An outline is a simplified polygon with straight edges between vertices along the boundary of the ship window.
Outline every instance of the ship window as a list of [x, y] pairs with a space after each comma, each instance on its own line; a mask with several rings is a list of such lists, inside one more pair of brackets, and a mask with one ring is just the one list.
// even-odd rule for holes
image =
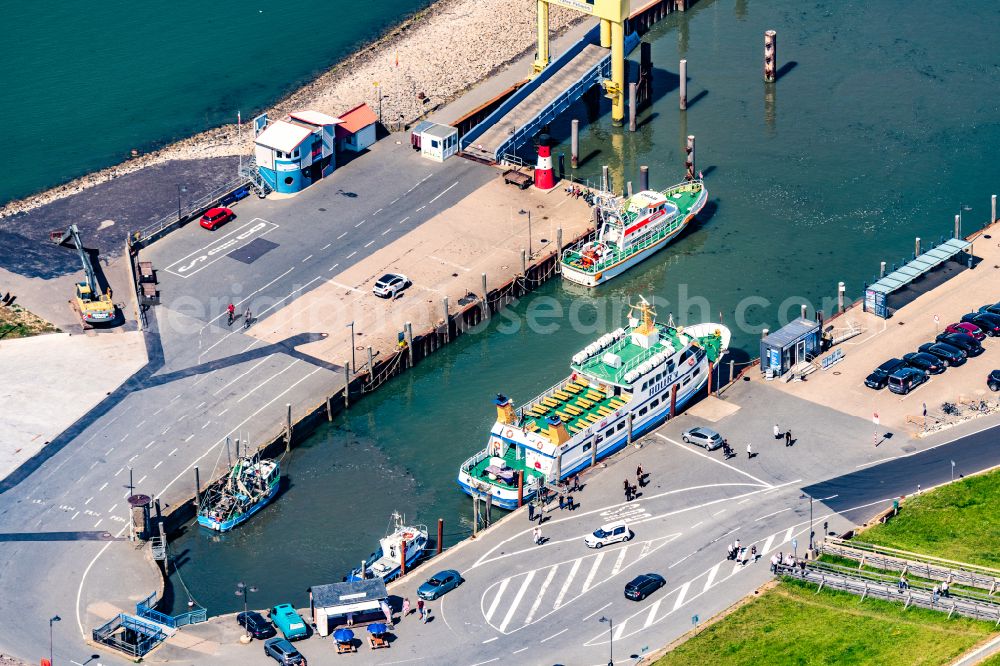
[[614, 430], [614, 428], [610, 428], [604, 433], [604, 437], [609, 437], [613, 434]]
[[700, 366], [696, 368], [692, 376], [697, 376], [700, 372], [701, 368]]
[[618, 422], [617, 429], [619, 431], [623, 430], [626, 425], [627, 424], [623, 421], [619, 423]]
[[603, 441], [603, 437], [600, 435], [599, 434], [596, 438], [596, 443], [600, 443]]
[[590, 443], [588, 443], [584, 445], [582, 451], [584, 452], [588, 451], [592, 448], [592, 444]]
[[659, 399], [657, 398], [652, 401], [650, 405], [650, 408], [655, 408], [659, 403]]
[[675, 364], [673, 360], [669, 360], [667, 364], [667, 372], [670, 373], [674, 372], [675, 368]]
[[642, 389], [640, 389], [644, 391], [647, 390], [649, 383], [648, 381], [642, 384]]
[[691, 379], [692, 379], [693, 375], [689, 375], [684, 379], [683, 384], [685, 386], [690, 383]]
[[644, 406], [638, 412], [638, 416], [642, 416], [646, 414], [648, 408]]

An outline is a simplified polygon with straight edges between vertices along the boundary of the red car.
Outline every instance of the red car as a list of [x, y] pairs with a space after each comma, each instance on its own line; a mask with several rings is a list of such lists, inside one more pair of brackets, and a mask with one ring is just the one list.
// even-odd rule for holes
[[979, 327], [974, 324], [966, 322], [954, 323], [945, 328], [946, 333], [959, 333], [967, 335], [978, 341], [981, 341], [985, 339], [986, 335]]
[[204, 228], [213, 231], [220, 226], [234, 218], [236, 216], [231, 209], [224, 207], [216, 207], [208, 210], [203, 216], [200, 221], [200, 225]]

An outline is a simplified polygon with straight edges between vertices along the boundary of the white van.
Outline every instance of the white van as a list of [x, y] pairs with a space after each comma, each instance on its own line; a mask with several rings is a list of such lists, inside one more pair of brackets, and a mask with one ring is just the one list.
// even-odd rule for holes
[[600, 548], [606, 545], [618, 542], [625, 542], [631, 539], [633, 535], [626, 522], [622, 520], [610, 523], [603, 526], [591, 534], [585, 537], [585, 542], [588, 547], [593, 548]]

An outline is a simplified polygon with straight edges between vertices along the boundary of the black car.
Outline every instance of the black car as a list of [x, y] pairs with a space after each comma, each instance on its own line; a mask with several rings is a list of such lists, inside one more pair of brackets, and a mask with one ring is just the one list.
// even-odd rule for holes
[[264, 651], [265, 655], [269, 656], [283, 666], [306, 666], [306, 661], [303, 655], [296, 650], [289, 641], [283, 638], [272, 638], [265, 641], [264, 646]]
[[973, 312], [962, 316], [961, 322], [974, 324], [990, 337], [995, 337], [1000, 336], [1000, 315], [989, 313], [985, 313]]
[[965, 352], [949, 344], [941, 343], [925, 343], [919, 347], [919, 351], [933, 355], [947, 362], [951, 366], [955, 366], [963, 364], [966, 358]]
[[247, 629], [248, 633], [254, 638], [259, 639], [266, 639], [275, 636], [277, 632], [274, 626], [258, 612], [254, 611], [248, 612], [240, 612], [237, 616], [237, 621], [239, 625]]
[[987, 385], [989, 389], [995, 392], [1000, 390], [1000, 368], [995, 370], [991, 371], [987, 378]]
[[624, 596], [629, 599], [637, 601], [641, 601], [653, 592], [664, 586], [666, 582], [664, 578], [658, 574], [652, 573], [646, 573], [638, 576], [625, 585]]
[[865, 380], [865, 385], [873, 389], [879, 390], [885, 387], [887, 383], [889, 375], [899, 369], [907, 366], [907, 362], [894, 358], [883, 363], [874, 370]]
[[967, 356], [976, 356], [982, 353], [984, 349], [981, 343], [968, 335], [957, 333], [942, 333], [935, 338], [938, 343], [944, 343], [960, 349], [965, 352]]
[[996, 303], [991, 305], [989, 304], [983, 306], [979, 308], [979, 313], [989, 313], [997, 315], [1000, 315], [1000, 303]]
[[903, 355], [903, 360], [910, 366], [926, 372], [930, 374], [939, 374], [945, 371], [946, 365], [938, 357], [928, 353], [922, 352], [914, 352]]

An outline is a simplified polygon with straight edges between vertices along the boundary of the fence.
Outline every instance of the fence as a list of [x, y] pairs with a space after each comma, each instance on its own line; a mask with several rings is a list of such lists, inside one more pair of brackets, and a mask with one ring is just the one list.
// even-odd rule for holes
[[207, 610], [200, 607], [188, 612], [173, 616], [155, 610], [156, 598], [156, 592], [136, 604], [136, 614], [141, 618], [147, 619], [173, 629], [192, 624], [203, 622], [207, 620]]
[[157, 239], [177, 226], [182, 226], [192, 219], [201, 215], [224, 196], [249, 183], [249, 179], [244, 175], [238, 175], [217, 188], [193, 201], [189, 201], [186, 205], [179, 206], [177, 213], [171, 213], [139, 230], [133, 232], [134, 244], [143, 247]]
[[95, 642], [110, 647], [135, 659], [139, 659], [148, 653], [167, 637], [166, 633], [158, 626], [144, 622], [138, 618], [122, 613], [101, 627], [93, 630], [92, 637]]

